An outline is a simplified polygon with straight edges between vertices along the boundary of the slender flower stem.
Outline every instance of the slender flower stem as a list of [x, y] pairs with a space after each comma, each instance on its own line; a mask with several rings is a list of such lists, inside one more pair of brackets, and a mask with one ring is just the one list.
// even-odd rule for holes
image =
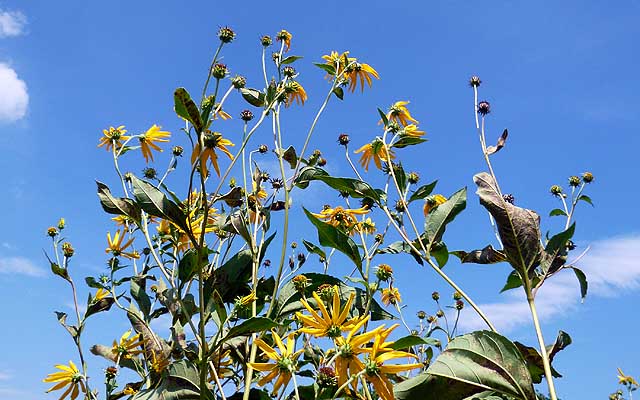
[[212, 69], [216, 62], [220, 51], [224, 44], [225, 43], [221, 41], [215, 53], [210, 66], [208, 70], [207, 77], [206, 81], [203, 88], [202, 97], [201, 101], [205, 101], [204, 100], [206, 96], [206, 93], [211, 76]]

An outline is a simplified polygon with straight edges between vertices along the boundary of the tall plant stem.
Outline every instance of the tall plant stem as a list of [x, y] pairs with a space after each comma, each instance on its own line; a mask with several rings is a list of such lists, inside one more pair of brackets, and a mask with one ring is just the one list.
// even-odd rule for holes
[[527, 298], [535, 328], [538, 341], [540, 349], [540, 353], [542, 358], [545, 375], [546, 380], [547, 380], [550, 397], [551, 400], [557, 400], [557, 396], [555, 390], [549, 357], [548, 356], [542, 332], [539, 321], [534, 299], [532, 295], [528, 295]]

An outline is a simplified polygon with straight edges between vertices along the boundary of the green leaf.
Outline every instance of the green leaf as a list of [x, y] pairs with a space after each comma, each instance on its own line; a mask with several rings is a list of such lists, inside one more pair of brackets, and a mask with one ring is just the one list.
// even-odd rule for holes
[[430, 256], [434, 257], [440, 269], [444, 267], [448, 261], [449, 257], [449, 253], [446, 244], [443, 242], [439, 242], [430, 247]]
[[503, 251], [512, 267], [523, 276], [539, 265], [543, 251], [540, 241], [541, 235], [539, 226], [541, 218], [534, 211], [514, 206], [504, 200], [497, 189], [493, 178], [488, 174], [483, 172], [474, 176], [474, 181], [478, 187], [477, 193], [480, 198], [480, 202], [489, 212], [495, 220], [503, 247]]
[[[545, 375], [543, 361], [542, 357], [537, 349], [515, 341], [515, 344], [523, 356], [526, 362], [532, 377], [533, 383], [541, 383], [542, 379]], [[553, 345], [549, 345], [546, 349], [550, 362], [552, 362], [556, 354], [571, 344], [573, 339], [564, 331], [559, 331], [557, 338]], [[563, 376], [551, 365], [551, 373], [553, 377], [558, 378]]]
[[265, 104], [265, 94], [255, 89], [245, 88], [241, 88], [240, 91], [243, 98], [250, 104], [256, 107], [263, 107]]
[[389, 347], [394, 350], [405, 350], [415, 346], [425, 345], [432, 346], [440, 347], [442, 345], [438, 339], [428, 337], [426, 338], [414, 335], [410, 335], [399, 339], [392, 343]]
[[307, 217], [317, 229], [319, 241], [322, 246], [331, 247], [341, 252], [350, 258], [358, 268], [362, 268], [362, 260], [357, 246], [353, 240], [345, 233], [313, 216], [309, 211], [304, 208], [303, 209]]
[[576, 267], [572, 266], [568, 268], [570, 268], [573, 270], [578, 280], [580, 285], [581, 296], [581, 300], [583, 303], [585, 299], [587, 294], [588, 288], [588, 283], [587, 278], [584, 272], [580, 269]]
[[393, 393], [396, 400], [456, 400], [465, 399], [469, 396], [482, 391], [470, 385], [461, 385], [454, 381], [449, 379], [424, 373], [421, 374], [394, 385]]
[[327, 257], [325, 252], [320, 248], [314, 244], [306, 240], [303, 240], [303, 243], [306, 249], [311, 253], [317, 254], [317, 255], [326, 260]]
[[180, 281], [180, 287], [182, 287], [198, 273], [199, 263], [197, 251], [194, 249], [188, 249], [184, 254], [180, 260], [178, 264], [178, 277]]
[[[222, 340], [219, 341], [220, 344], [235, 337], [244, 336], [254, 333], [267, 331], [278, 326], [278, 323], [269, 318], [263, 317], [252, 317], [233, 327], [229, 330]], [[217, 346], [217, 343], [213, 345]]]
[[427, 139], [406, 135], [400, 135], [398, 140], [394, 143], [393, 143], [391, 147], [396, 148], [405, 148], [405, 147], [417, 145], [423, 143], [427, 141]]
[[291, 64], [297, 60], [304, 58], [301, 56], [296, 56], [292, 55], [285, 58], [280, 61], [280, 65], [286, 65]]
[[564, 217], [568, 216], [567, 215], [567, 213], [562, 210], [558, 208], [554, 208], [549, 214], [550, 217], [556, 217], [560, 215], [561, 215]]
[[409, 245], [403, 241], [397, 241], [384, 248], [376, 250], [376, 254], [398, 254], [403, 252], [411, 255], [419, 265], [424, 265], [422, 258], [419, 254], [413, 251]]
[[66, 268], [61, 267], [55, 262], [51, 260], [49, 256], [48, 256], [45, 251], [45, 256], [48, 260], [50, 264], [51, 271], [56, 275], [64, 279], [69, 282], [71, 282], [71, 279]]
[[203, 123], [201, 119], [201, 115], [196, 105], [192, 100], [190, 95], [186, 89], [181, 87], [175, 90], [174, 95], [174, 109], [177, 115], [189, 122], [190, 122], [198, 133], [202, 132], [203, 127]]
[[339, 87], [335, 87], [333, 90], [334, 95], [341, 100], [343, 100], [344, 95], [344, 91], [343, 88], [338, 86]]
[[583, 201], [589, 204], [593, 207], [594, 205], [590, 197], [586, 195], [582, 195], [576, 200], [579, 201]]
[[146, 278], [135, 277], [131, 279], [130, 284], [131, 285], [130, 292], [132, 296], [135, 300], [146, 319], [149, 315], [151, 307], [151, 302], [149, 297], [145, 290], [145, 286]]
[[450, 342], [448, 346], [427, 369], [428, 374], [452, 380], [454, 386], [470, 386], [481, 391], [491, 390], [524, 400], [535, 400], [536, 398], [531, 377], [524, 359], [516, 346], [506, 338], [496, 333], [488, 331], [476, 331], [456, 338]]
[[437, 180], [422, 186], [417, 189], [410, 197], [408, 201], [408, 203], [410, 203], [416, 200], [420, 200], [424, 199], [431, 194], [433, 190], [436, 186], [438, 181]]
[[[134, 395], [131, 400], [200, 400], [199, 377], [199, 373], [195, 364], [187, 360], [181, 360], [171, 364], [167, 369], [167, 375], [162, 379], [157, 387], [143, 390]], [[206, 389], [207, 393], [204, 395], [209, 399], [213, 399], [213, 395]]]
[[94, 314], [105, 311], [108, 311], [115, 302], [114, 298], [109, 296], [96, 301], [95, 300], [89, 303], [87, 307], [87, 310], [84, 316], [85, 319]]
[[500, 293], [505, 292], [505, 291], [517, 288], [523, 285], [523, 284], [522, 280], [518, 272], [514, 270], [510, 273], [504, 286], [501, 290]]
[[429, 248], [434, 243], [441, 241], [443, 235], [447, 224], [453, 221], [458, 214], [466, 208], [466, 188], [463, 188], [452, 195], [447, 201], [431, 211], [427, 216], [425, 220], [425, 234], [429, 244]]
[[141, 218], [141, 209], [136, 205], [132, 199], [126, 198], [117, 198], [112, 195], [108, 186], [98, 181], [96, 181], [98, 188], [98, 195], [101, 204], [104, 211], [110, 214], [127, 216], [137, 223], [139, 223]]
[[387, 126], [389, 122], [387, 117], [385, 113], [379, 108], [377, 110], [385, 127]]
[[59, 322], [70, 334], [74, 339], [78, 336], [79, 332], [77, 327], [73, 325], [67, 325], [66, 322], [67, 314], [63, 312], [59, 312], [55, 312], [57, 318]]
[[131, 181], [133, 188], [133, 194], [136, 200], [142, 209], [150, 215], [162, 218], [172, 222], [185, 231], [190, 231], [186, 223], [186, 216], [179, 206], [167, 198], [167, 196], [150, 183], [143, 181], [132, 175], [131, 176]]
[[232, 188], [229, 192], [223, 195], [215, 197], [214, 202], [220, 201], [224, 201], [229, 207], [237, 207], [243, 204], [243, 188], [239, 186], [235, 186], [237, 187]]
[[228, 316], [224, 303], [218, 291], [214, 289], [213, 293], [209, 297], [207, 304], [205, 318], [206, 321], [210, 316], [214, 321], [220, 330], [226, 321]]
[[486, 247], [480, 250], [474, 250], [470, 252], [460, 251], [462, 250], [450, 252], [459, 258], [462, 264], [463, 263], [488, 264], [492, 264], [507, 261], [506, 257], [503, 252], [499, 250], [495, 250], [491, 245], [487, 245]]
[[325, 64], [321, 63], [314, 63], [314, 65], [328, 73], [330, 75], [335, 75], [335, 67], [332, 65]]
[[317, 167], [304, 167], [301, 171], [298, 177], [295, 181], [296, 185], [304, 184], [314, 180], [322, 181], [323, 182], [332, 188], [342, 192], [347, 192], [352, 198], [370, 198], [377, 202], [380, 202], [380, 194], [367, 183], [356, 179], [329, 176], [325, 171]]
[[568, 241], [573, 237], [575, 230], [575, 222], [571, 226], [564, 231], [555, 235], [547, 242], [541, 262], [541, 269], [546, 274], [552, 274], [559, 270], [566, 262], [568, 252], [567, 247]]

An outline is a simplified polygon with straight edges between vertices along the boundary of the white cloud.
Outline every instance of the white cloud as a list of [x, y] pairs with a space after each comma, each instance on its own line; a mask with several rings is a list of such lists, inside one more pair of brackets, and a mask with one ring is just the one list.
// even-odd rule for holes
[[26, 16], [22, 12], [18, 11], [4, 11], [0, 10], [0, 38], [7, 37], [18, 36], [24, 33], [27, 22]]
[[26, 115], [27, 107], [29, 100], [26, 83], [19, 78], [15, 70], [5, 63], [0, 63], [0, 121], [11, 122], [17, 121]]
[[[589, 285], [587, 300], [591, 297], [610, 297], [622, 292], [640, 288], [640, 235], [606, 239], [593, 243], [590, 250], [576, 265], [586, 274]], [[562, 271], [543, 285], [536, 298], [536, 306], [541, 320], [546, 321], [570, 311], [580, 304], [579, 284], [572, 271]], [[525, 324], [530, 324], [531, 318], [528, 305], [521, 289], [515, 289], [504, 294], [506, 301], [479, 305], [499, 331], [507, 332]], [[466, 331], [486, 328], [485, 324], [473, 311], [465, 308], [465, 315], [460, 320], [460, 327]]]
[[0, 381], [4, 381], [8, 380], [12, 378], [12, 375], [6, 371], [4, 371], [0, 370]]
[[29, 260], [23, 257], [2, 257], [0, 260], [0, 274], [10, 274], [14, 275], [16, 274], [25, 275], [33, 277], [42, 277], [46, 275], [46, 272], [42, 269], [34, 264]]

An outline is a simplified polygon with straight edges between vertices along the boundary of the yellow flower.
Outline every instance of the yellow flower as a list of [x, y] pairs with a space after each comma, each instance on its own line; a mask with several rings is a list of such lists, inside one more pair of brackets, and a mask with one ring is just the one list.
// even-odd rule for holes
[[423, 208], [423, 212], [425, 216], [425, 217], [436, 207], [446, 202], [447, 201], [446, 197], [443, 196], [439, 194], [435, 194], [437, 195], [428, 196], [425, 200]]
[[286, 347], [280, 337], [275, 331], [271, 331], [275, 343], [280, 351], [280, 355], [276, 350], [261, 339], [256, 339], [255, 343], [273, 363], [248, 363], [251, 367], [260, 372], [268, 372], [268, 374], [261, 378], [257, 383], [262, 387], [276, 378], [272, 391], [272, 396], [275, 396], [281, 387], [286, 387], [297, 367], [297, 359], [304, 350], [302, 349], [294, 352], [295, 340], [291, 334], [287, 338]]
[[160, 373], [166, 369], [170, 363], [167, 357], [162, 354], [156, 354], [156, 351], [152, 349], [151, 352], [152, 359], [151, 362], [151, 367], [156, 373]]
[[166, 142], [170, 141], [166, 138], [170, 137], [170, 132], [166, 131], [160, 131], [161, 127], [154, 124], [143, 134], [139, 138], [141, 149], [146, 162], [149, 162], [149, 159], [153, 160], [152, 148], [157, 151], [162, 152], [162, 149], [155, 142]]
[[320, 313], [319, 315], [309, 304], [306, 300], [301, 299], [301, 303], [311, 314], [311, 316], [306, 316], [299, 312], [296, 315], [305, 327], [299, 329], [300, 332], [307, 333], [316, 337], [323, 337], [336, 338], [341, 335], [341, 332], [351, 330], [358, 320], [354, 319], [347, 321], [348, 314], [355, 298], [355, 293], [351, 293], [343, 309], [340, 309], [340, 297], [338, 288], [334, 286], [332, 301], [331, 312], [328, 311], [319, 295], [315, 291], [312, 294], [317, 303]]
[[304, 104], [307, 99], [307, 95], [306, 92], [302, 86], [298, 82], [294, 81], [288, 81], [284, 87], [284, 92], [286, 96], [285, 106], [288, 107], [293, 103], [294, 99], [297, 104], [305, 105]]
[[356, 62], [348, 67], [345, 74], [349, 82], [349, 91], [354, 92], [358, 84], [358, 80], [360, 82], [361, 90], [364, 91], [365, 83], [366, 82], [370, 88], [372, 84], [372, 76], [379, 80], [379, 76], [376, 70], [369, 65], [368, 64]]
[[393, 287], [394, 288], [384, 288], [382, 291], [381, 301], [386, 305], [400, 303], [401, 301], [401, 296], [397, 288]]
[[143, 342], [139, 333], [130, 338], [132, 332], [129, 330], [124, 333], [121, 337], [119, 341], [114, 340], [112, 345], [111, 352], [115, 359], [131, 359], [135, 355], [142, 353], [142, 349], [136, 349], [143, 345]]
[[376, 232], [376, 228], [375, 223], [370, 219], [372, 218], [367, 217], [366, 219], [362, 221], [357, 224], [356, 229], [358, 232], [362, 232], [366, 234], [373, 234]]
[[138, 392], [133, 388], [132, 387], [127, 385], [123, 391], [122, 393], [125, 395], [132, 395], [134, 394]]
[[117, 230], [114, 235], [113, 239], [112, 239], [109, 231], [107, 234], [108, 243], [109, 247], [106, 248], [105, 253], [111, 253], [115, 257], [122, 256], [129, 259], [136, 259], [141, 258], [137, 251], [129, 252], [124, 251], [133, 243], [134, 239], [132, 236], [124, 245], [122, 243], [124, 239], [124, 233], [120, 237], [120, 230]]
[[69, 366], [63, 365], [56, 365], [55, 367], [62, 371], [49, 374], [42, 382], [57, 382], [54, 386], [48, 389], [46, 393], [61, 389], [67, 386], [69, 387], [64, 392], [59, 399], [60, 400], [64, 399], [69, 394], [71, 400], [75, 400], [78, 396], [80, 392], [86, 393], [86, 387], [84, 382], [84, 378], [76, 366], [72, 361], [69, 361]]
[[419, 130], [417, 125], [413, 124], [406, 125], [403, 131], [403, 135], [411, 137], [419, 137], [424, 136], [425, 132]]
[[[230, 357], [231, 353], [231, 350], [227, 350], [222, 352], [218, 351], [209, 357], [209, 361], [212, 363], [218, 378], [224, 377], [228, 377], [233, 375], [233, 370], [229, 367], [233, 365], [233, 362]], [[213, 370], [210, 369], [209, 382], [216, 380], [213, 374]]]
[[122, 215], [118, 215], [118, 216], [111, 218], [116, 224], [118, 226], [126, 227], [127, 223], [131, 223], [132, 221], [128, 216]]
[[[359, 354], [369, 353], [370, 348], [364, 346], [376, 336], [380, 334], [384, 329], [384, 325], [380, 326], [372, 331], [356, 335], [356, 334], [366, 323], [369, 319], [369, 315], [363, 318], [351, 329], [346, 338], [341, 336], [335, 339], [338, 350], [337, 356], [335, 360], [335, 368], [337, 375], [339, 388], [346, 383], [350, 377], [357, 374], [365, 369], [365, 365], [358, 357]], [[351, 383], [354, 390], [357, 391], [357, 379], [353, 379]]]
[[118, 126], [117, 128], [111, 127], [103, 130], [103, 137], [100, 138], [99, 148], [104, 146], [107, 151], [111, 151], [113, 146], [118, 151], [122, 146], [122, 141], [130, 140], [130, 136], [125, 136], [126, 131], [124, 126]]
[[110, 292], [102, 288], [99, 288], [94, 296], [92, 301], [95, 302], [99, 301], [107, 297], [111, 294]]
[[203, 138], [204, 148], [202, 151], [200, 143], [197, 143], [193, 151], [190, 163], [195, 164], [198, 159], [200, 160], [201, 173], [206, 176], [208, 174], [207, 161], [210, 160], [218, 176], [220, 176], [220, 173], [218, 163], [218, 157], [215, 151], [216, 148], [220, 150], [230, 158], [233, 160], [233, 156], [228, 149], [227, 146], [235, 146], [230, 140], [224, 139], [220, 133], [207, 131]]
[[170, 225], [169, 221], [163, 219], [158, 223], [157, 230], [158, 234], [162, 236], [165, 236], [170, 235], [171, 231], [170, 229]]
[[373, 345], [365, 363], [365, 378], [373, 385], [378, 396], [383, 400], [394, 400], [393, 391], [393, 386], [386, 374], [395, 374], [414, 369], [423, 367], [423, 364], [417, 363], [389, 365], [382, 364], [392, 359], [401, 358], [417, 358], [416, 356], [408, 352], [393, 350], [388, 347], [392, 342], [384, 342], [391, 332], [399, 325], [397, 324], [385, 330], [375, 337]]
[[284, 29], [277, 33], [276, 38], [277, 41], [281, 41], [284, 43], [285, 47], [285, 52], [289, 52], [292, 36], [293, 35]]
[[238, 307], [245, 307], [251, 304], [255, 301], [257, 297], [255, 292], [251, 292], [250, 294], [242, 297], [239, 296], [235, 301], [235, 306]]
[[372, 159], [378, 169], [382, 169], [382, 161], [387, 162], [389, 161], [388, 156], [391, 160], [395, 159], [395, 155], [393, 151], [394, 150], [386, 149], [384, 143], [379, 139], [375, 139], [374, 141], [363, 146], [359, 149], [355, 151], [356, 154], [363, 153], [360, 159], [360, 163], [367, 172]]
[[619, 384], [626, 385], [633, 385], [638, 386], [638, 383], [633, 377], [625, 375], [621, 369], [617, 367], [618, 374]]
[[344, 230], [352, 234], [354, 229], [357, 225], [357, 215], [367, 214], [370, 210], [366, 208], [354, 209], [345, 209], [340, 206], [333, 208], [327, 206], [318, 214], [312, 213], [315, 217], [320, 219], [333, 226]]
[[335, 74], [336, 76], [341, 74], [349, 63], [357, 61], [355, 60], [357, 59], [348, 57], [349, 51], [344, 52], [341, 54], [333, 50], [329, 55], [324, 55], [321, 57], [325, 60], [325, 64], [331, 66], [335, 68]]
[[[223, 120], [227, 120], [232, 119], [231, 115], [230, 115], [224, 111], [223, 111], [221, 107], [218, 111], [213, 114], [213, 119], [221, 118]], [[219, 107], [219, 104], [217, 104], [213, 107], [214, 111]]]
[[386, 116], [389, 121], [395, 121], [405, 127], [409, 125], [409, 121], [413, 122], [414, 124], [418, 124], [418, 121], [413, 118], [410, 113], [406, 107], [407, 104], [409, 104], [409, 101], [398, 101], [391, 106]]

